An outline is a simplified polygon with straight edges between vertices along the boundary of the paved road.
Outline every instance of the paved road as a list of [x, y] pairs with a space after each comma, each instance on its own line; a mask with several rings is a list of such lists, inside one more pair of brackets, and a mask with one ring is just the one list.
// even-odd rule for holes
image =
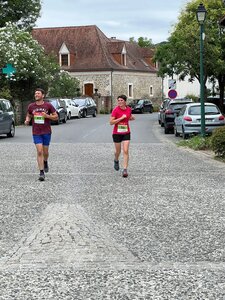
[[[128, 178], [122, 178], [120, 172], [112, 170], [113, 150], [112, 142], [86, 142], [68, 143], [54, 142], [51, 146], [50, 171], [45, 182], [38, 183], [34, 148], [32, 144], [16, 140], [12, 142], [5, 139], [0, 140], [1, 155], [0, 172], [0, 300], [63, 299], [94, 299], [123, 299], [182, 300], [187, 299], [216, 300], [225, 299], [225, 274], [224, 270], [225, 250], [225, 224], [224, 220], [225, 206], [224, 193], [225, 165], [205, 156], [180, 149], [174, 145], [173, 136], [165, 136], [157, 124], [156, 115], [147, 118], [145, 114], [139, 130], [132, 124], [134, 132]], [[149, 135], [155, 138], [154, 142], [146, 142], [135, 141], [143, 127], [149, 130]]]
[[[97, 119], [90, 116], [90, 117], [78, 119], [71, 119], [65, 124], [56, 125], [52, 126], [53, 135], [52, 136], [52, 142], [55, 143], [112, 143], [112, 126], [109, 125], [109, 115], [98, 115]], [[156, 114], [145, 114], [141, 115], [135, 114], [136, 120], [131, 122], [132, 134], [132, 143], [154, 143], [159, 141], [158, 137], [155, 136], [151, 128], [153, 123], [155, 125]], [[31, 143], [31, 127], [20, 126], [19, 128], [16, 128], [16, 134], [15, 138], [11, 139], [7, 138], [4, 136], [0, 136], [0, 142], [9, 143]]]

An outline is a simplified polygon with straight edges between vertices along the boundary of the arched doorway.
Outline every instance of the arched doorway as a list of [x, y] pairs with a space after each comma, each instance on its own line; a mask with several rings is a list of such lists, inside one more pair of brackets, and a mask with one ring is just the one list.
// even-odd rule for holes
[[93, 93], [94, 93], [93, 88], [93, 84], [89, 83], [88, 83], [84, 85], [84, 94], [92, 97]]

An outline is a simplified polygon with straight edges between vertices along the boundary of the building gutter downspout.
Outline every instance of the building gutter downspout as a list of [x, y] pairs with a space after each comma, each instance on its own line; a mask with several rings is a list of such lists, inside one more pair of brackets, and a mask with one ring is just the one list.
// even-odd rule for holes
[[111, 96], [111, 112], [113, 108], [113, 84], [112, 86], [113, 82], [113, 69], [111, 69], [111, 80], [110, 78], [111, 82], [111, 92], [110, 90]]

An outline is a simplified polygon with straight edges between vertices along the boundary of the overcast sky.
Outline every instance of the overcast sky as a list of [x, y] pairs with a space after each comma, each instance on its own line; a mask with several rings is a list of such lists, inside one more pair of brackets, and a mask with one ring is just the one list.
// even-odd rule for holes
[[42, 6], [41, 17], [36, 21], [36, 26], [40, 28], [47, 27], [77, 26], [96, 25], [108, 38], [113, 37], [123, 40], [129, 40], [130, 37], [134, 37], [136, 41], [140, 37], [146, 37], [156, 43], [166, 40], [169, 36], [173, 25], [177, 22], [177, 18], [181, 11], [189, 1], [187, 0], [136, 0], [138, 1], [130, 0], [42, 0]]

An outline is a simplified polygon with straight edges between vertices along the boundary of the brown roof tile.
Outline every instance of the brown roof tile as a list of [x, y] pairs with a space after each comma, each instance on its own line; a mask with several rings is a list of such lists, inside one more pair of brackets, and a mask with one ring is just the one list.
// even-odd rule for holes
[[[32, 32], [33, 37], [42, 45], [48, 54], [52, 52], [56, 55], [58, 55], [60, 48], [64, 42], [71, 54], [75, 55], [74, 63], [66, 70], [73, 71], [84, 71], [107, 70], [124, 70], [133, 71], [152, 72], [156, 72], [155, 68], [150, 64], [146, 64], [145, 56], [153, 56], [153, 53], [149, 49], [147, 50], [138, 46], [137, 44], [119, 40], [107, 38], [103, 32], [95, 25], [88, 26], [59, 27], [49, 28], [35, 28]], [[120, 54], [125, 45], [127, 52], [126, 56], [127, 58], [127, 65], [125, 66], [121, 65], [112, 54]]]

